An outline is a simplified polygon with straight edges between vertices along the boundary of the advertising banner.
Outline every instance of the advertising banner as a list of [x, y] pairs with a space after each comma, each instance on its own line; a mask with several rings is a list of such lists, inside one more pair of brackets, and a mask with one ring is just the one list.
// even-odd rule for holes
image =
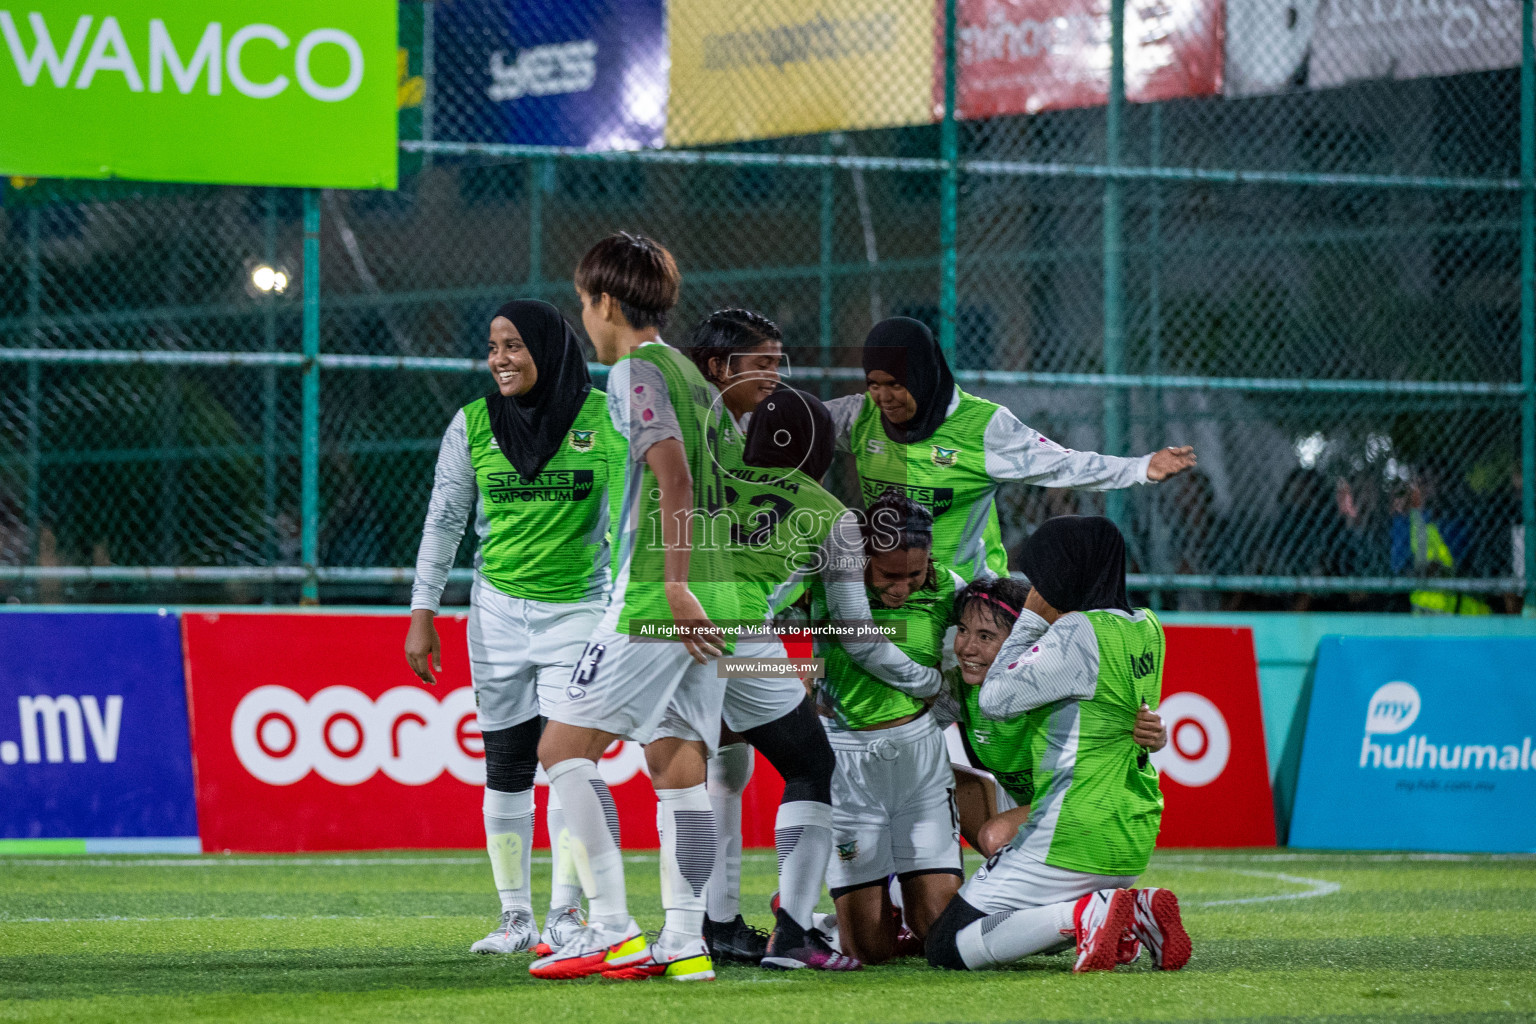
[[[1110, 71], [1110, 0], [957, 0], [957, 117], [977, 118], [1106, 104]], [[1170, 0], [1154, 4], [1125, 5], [1125, 85], [1127, 98], [1138, 103], [1220, 93], [1223, 65], [1223, 5], [1221, 0]], [[936, 58], [933, 96], [936, 110], [943, 111], [943, 63]], [[936, 56], [942, 56], [943, 24], [939, 19], [936, 31]]]
[[168, 848], [162, 840], [197, 836], [179, 631], [175, 617], [167, 614], [14, 613], [0, 615], [0, 739], [0, 839], [159, 839], [161, 844], [121, 842], [118, 848]]
[[99, 4], [60, 0], [18, 4], [0, 0], [0, 107], [5, 113], [0, 139], [0, 175], [125, 179], [307, 187], [392, 188], [396, 187], [397, 93], [396, 4], [365, 0], [271, 0], [258, 6], [227, 0], [107, 0]]
[[1291, 86], [1330, 87], [1367, 79], [1408, 79], [1517, 67], [1520, 62], [1520, 3], [1513, 0], [1296, 0], [1279, 5], [1268, 0], [1228, 0], [1228, 93], [1240, 95], [1277, 91]]
[[671, 0], [668, 11], [671, 52], [671, 82], [665, 143], [678, 146], [830, 131], [931, 123], [933, 117], [931, 89], [934, 72], [933, 33], [935, 9], [932, 3], [891, 3], [886, 0], [744, 0], [735, 4], [712, 0]]
[[[484, 845], [481, 805], [485, 771], [468, 666], [464, 617], [438, 616], [444, 669], [435, 688], [422, 684], [407, 668], [402, 650], [409, 618], [401, 615], [258, 614], [189, 614], [183, 617], [201, 833], [206, 851], [280, 852], [384, 848], [470, 848]], [[655, 798], [639, 744], [617, 743], [599, 765], [618, 807], [626, 849], [656, 848]], [[762, 759], [744, 800], [746, 844], [771, 846], [773, 818], [782, 784]], [[548, 846], [542, 811], [549, 793], [541, 771], [536, 781], [536, 845]]]
[[618, 150], [659, 146], [662, 142], [668, 83], [664, 0], [539, 0], [515, 4], [500, 0], [459, 0], [435, 6], [437, 117], [433, 132], [436, 139]]
[[1320, 642], [1301, 762], [1290, 843], [1298, 847], [1466, 852], [1536, 852], [1536, 749], [1536, 696], [1531, 666], [1536, 663], [1536, 638], [1366, 638], [1330, 636]]
[[1151, 757], [1159, 772], [1165, 803], [1159, 847], [1231, 847], [1276, 845], [1276, 833], [1252, 631], [1247, 628], [1168, 626], [1162, 700], [1158, 710], [1170, 735], [1167, 747]]

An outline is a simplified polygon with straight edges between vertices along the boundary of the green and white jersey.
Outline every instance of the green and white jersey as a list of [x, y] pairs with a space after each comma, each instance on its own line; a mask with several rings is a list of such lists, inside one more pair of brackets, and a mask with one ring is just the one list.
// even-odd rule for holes
[[958, 725], [970, 750], [981, 767], [992, 774], [1019, 806], [1030, 806], [1034, 797], [1033, 758], [1027, 739], [1030, 725], [1027, 714], [1001, 721], [988, 718], [980, 710], [981, 687], [966, 684], [957, 666], [945, 672], [941, 703], [934, 706], [935, 720], [953, 721]]
[[413, 584], [412, 607], [436, 610], [469, 515], [475, 510], [478, 545], [474, 563], [480, 577], [497, 590], [512, 597], [555, 603], [601, 600], [609, 583], [610, 472], [623, 462], [623, 443], [610, 424], [603, 391], [592, 389], [559, 450], [531, 482], [525, 482], [495, 443], [485, 398], [475, 400], [456, 413], [442, 439]]
[[854, 455], [866, 507], [892, 486], [929, 509], [935, 518], [933, 558], [940, 564], [951, 566], [968, 582], [978, 575], [1007, 575], [1007, 563], [994, 500], [1000, 484], [1014, 480], [1043, 486], [1109, 490], [1147, 482], [1146, 469], [1151, 457], [1123, 458], [1066, 449], [1021, 423], [1007, 408], [956, 389], [943, 425], [924, 442], [909, 445], [891, 440], [885, 433], [878, 408], [867, 394], [847, 396], [826, 403], [837, 427], [837, 447]]
[[1145, 870], [1158, 834], [1163, 803], [1156, 771], [1131, 735], [1142, 703], [1155, 709], [1160, 701], [1165, 645], [1162, 625], [1149, 609], [1129, 613], [1113, 610], [1066, 613], [1048, 628], [1042, 618], [1024, 610], [980, 689], [977, 708], [983, 716], [1007, 723], [1023, 717], [1034, 790], [1030, 819], [1013, 842], [1047, 864], [1071, 870], [1104, 875], [1139, 875]]
[[[693, 483], [691, 507], [693, 519], [688, 586], [711, 621], [718, 625], [733, 626], [741, 619], [737, 585], [732, 574], [727, 510], [720, 467], [712, 454], [718, 447], [718, 419], [712, 409], [716, 393], [689, 359], [663, 342], [643, 344], [612, 367], [609, 378], [608, 412], [613, 428], [626, 444], [624, 487], [613, 528], [614, 580], [609, 612], [618, 633], [654, 635], [673, 621], [665, 593], [665, 563], [659, 485], [644, 456], [659, 440], [676, 439], [682, 443]], [[734, 649], [734, 636], [728, 632], [726, 650]]]
[[[932, 671], [921, 686], [898, 688], [870, 671], [851, 652], [847, 643], [820, 634], [814, 639], [815, 655], [824, 659], [825, 677], [817, 683], [817, 702], [830, 713], [841, 729], [862, 730], [926, 710], [926, 699], [937, 693], [942, 681], [937, 672], [942, 653], [944, 635], [952, 619], [955, 596], [966, 584], [957, 574], [937, 564], [928, 584], [913, 593], [900, 608], [886, 608], [875, 593], [865, 590], [871, 618], [876, 625], [894, 625], [898, 631], [894, 638], [871, 646], [895, 647], [916, 664]], [[825, 584], [818, 580], [812, 587], [813, 618], [820, 623], [830, 618]]]

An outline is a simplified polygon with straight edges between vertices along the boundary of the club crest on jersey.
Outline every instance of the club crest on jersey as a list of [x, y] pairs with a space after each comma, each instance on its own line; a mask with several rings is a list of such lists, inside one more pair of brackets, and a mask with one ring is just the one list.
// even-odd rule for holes
[[944, 467], [948, 467], [956, 465], [960, 452], [959, 448], [951, 449], [936, 445], [931, 445], [931, 458], [934, 465]]
[[854, 840], [849, 842], [837, 844], [836, 849], [837, 855], [841, 861], [852, 861], [857, 857], [858, 849], [858, 841]]
[[578, 452], [589, 452], [594, 446], [595, 430], [574, 430], [569, 431], [569, 445]]

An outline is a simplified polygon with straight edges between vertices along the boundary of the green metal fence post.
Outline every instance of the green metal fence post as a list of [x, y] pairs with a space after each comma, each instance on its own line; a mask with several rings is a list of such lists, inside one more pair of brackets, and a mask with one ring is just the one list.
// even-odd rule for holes
[[[422, 66], [423, 92], [421, 108], [421, 141], [430, 146], [434, 139], [435, 99], [435, 4], [430, 0], [422, 0]], [[423, 151], [422, 168], [431, 168], [433, 161], [433, 150], [428, 148]]]
[[957, 265], [958, 133], [956, 120], [957, 58], [956, 42], [957, 26], [957, 0], [944, 0], [944, 91], [941, 130], [941, 158], [943, 166], [941, 182], [940, 206], [941, 226], [940, 329], [939, 340], [942, 351], [952, 366], [956, 363]]
[[529, 219], [529, 266], [527, 288], [530, 297], [540, 297], [542, 285], [543, 214], [544, 185], [551, 165], [547, 157], [529, 161], [527, 178]]
[[1523, 401], [1522, 410], [1522, 510], [1524, 549], [1524, 590], [1523, 615], [1536, 618], [1536, 46], [1533, 42], [1533, 8], [1530, 2], [1522, 3], [1521, 121], [1521, 333]]
[[[1151, 185], [1148, 251], [1148, 373], [1156, 377], [1162, 373], [1160, 283], [1161, 253], [1161, 184], [1154, 180]], [[1168, 573], [1168, 528], [1160, 493], [1155, 491], [1149, 504], [1151, 509], [1151, 563], [1156, 573]], [[1164, 443], [1163, 391], [1154, 385], [1149, 392], [1150, 445], [1155, 448]], [[1161, 159], [1162, 103], [1153, 103], [1150, 112], [1150, 165], [1158, 167]], [[1151, 607], [1155, 610], [1163, 609], [1164, 595], [1160, 589], [1151, 593]]]
[[[269, 366], [263, 370], [262, 438], [263, 494], [263, 519], [266, 534], [264, 548], [266, 561], [273, 564], [277, 562], [279, 542], [277, 527], [276, 495], [277, 491], [277, 367]], [[276, 244], [279, 191], [269, 187], [266, 191], [266, 206], [264, 222], [263, 257], [268, 266], [276, 266]], [[265, 352], [275, 352], [277, 347], [276, 293], [269, 293], [261, 299], [264, 308], [263, 337]], [[275, 595], [269, 586], [268, 601], [274, 600]]]
[[[1103, 352], [1104, 372], [1111, 375], [1124, 373], [1123, 249], [1122, 228], [1123, 184], [1116, 176], [1105, 181], [1103, 204]], [[1111, 168], [1118, 168], [1121, 161], [1121, 126], [1124, 98], [1124, 0], [1112, 0], [1110, 7], [1111, 68], [1105, 126], [1105, 164]], [[1125, 455], [1125, 393], [1121, 388], [1108, 388], [1103, 398], [1104, 454]], [[1126, 528], [1124, 492], [1111, 491], [1106, 493], [1106, 513], [1124, 532]]]
[[[833, 281], [832, 268], [834, 253], [834, 201], [835, 195], [834, 168], [825, 165], [820, 171], [820, 181], [818, 295], [819, 328], [818, 335], [819, 365], [824, 368], [830, 366], [833, 343]], [[819, 386], [822, 399], [831, 398], [831, 381], [824, 377]], [[821, 148], [824, 155], [832, 152], [832, 136], [828, 134], [821, 139]]]
[[319, 421], [320, 287], [320, 193], [313, 189], [306, 189], [303, 194], [304, 228], [303, 261], [303, 328], [301, 474], [301, 560], [306, 571], [301, 590], [301, 604], [319, 603], [318, 582], [318, 481], [320, 437]]
[[[27, 368], [26, 433], [27, 481], [25, 516], [27, 527], [29, 564], [37, 564], [40, 534], [40, 473], [41, 469], [40, 384], [40, 367], [36, 361], [28, 361]], [[26, 311], [29, 341], [38, 346], [41, 314], [41, 278], [39, 224], [40, 210], [34, 205], [26, 215]]]

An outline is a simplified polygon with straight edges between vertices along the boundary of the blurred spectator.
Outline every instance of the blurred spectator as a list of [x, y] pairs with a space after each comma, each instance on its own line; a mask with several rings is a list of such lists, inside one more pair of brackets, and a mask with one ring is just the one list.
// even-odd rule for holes
[[[1216, 507], [1215, 490], [1208, 476], [1196, 468], [1185, 472], [1162, 486], [1171, 486], [1173, 493], [1170, 529], [1171, 540], [1169, 554], [1175, 573], [1196, 575], [1221, 574], [1228, 568], [1226, 556], [1230, 554], [1225, 543], [1225, 524]], [[1175, 607], [1181, 611], [1218, 611], [1222, 605], [1220, 594], [1210, 590], [1180, 590], [1177, 595]]]
[[1480, 497], [1475, 537], [1467, 562], [1468, 575], [1483, 577], [1512, 577], [1517, 581], [1513, 591], [1500, 595], [1500, 602], [1507, 613], [1516, 614], [1520, 612], [1523, 601], [1524, 550], [1523, 519], [1521, 512], [1522, 476], [1519, 464], [1515, 463], [1507, 472], [1499, 469], [1504, 485], [1491, 488]]
[[[1437, 578], [1454, 578], [1471, 545], [1473, 535], [1466, 518], [1451, 511], [1459, 504], [1464, 508], [1469, 507], [1441, 490], [1437, 472], [1427, 471], [1416, 479], [1394, 500], [1391, 527], [1391, 567], [1395, 574], [1411, 573], [1427, 582]], [[1427, 585], [1409, 593], [1409, 603], [1414, 614], [1456, 615], [1488, 615], [1492, 610], [1487, 602], [1477, 596], [1458, 591], [1440, 590]]]

